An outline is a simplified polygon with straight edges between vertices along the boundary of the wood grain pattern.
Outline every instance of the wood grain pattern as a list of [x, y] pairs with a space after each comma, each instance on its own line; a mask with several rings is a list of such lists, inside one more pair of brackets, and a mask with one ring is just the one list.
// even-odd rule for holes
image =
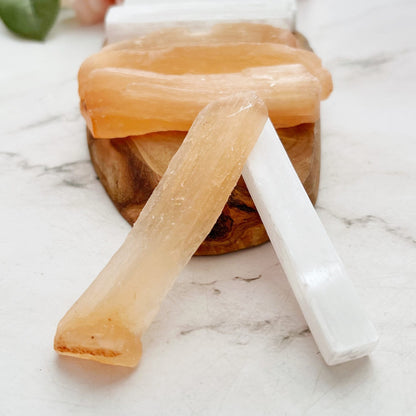
[[[92, 162], [99, 178], [108, 194], [121, 214], [129, 223], [133, 224], [164, 172], [171, 158], [178, 148], [186, 134], [185, 132], [159, 132], [141, 136], [118, 139], [104, 139], [96, 140], [87, 132], [89, 149]], [[266, 232], [242, 178], [240, 178], [216, 224], [196, 254], [201, 255], [221, 254], [261, 244], [269, 240]], [[320, 144], [319, 123], [307, 124], [285, 129], [278, 129], [279, 136], [312, 202], [315, 203], [318, 194], [320, 163]]]

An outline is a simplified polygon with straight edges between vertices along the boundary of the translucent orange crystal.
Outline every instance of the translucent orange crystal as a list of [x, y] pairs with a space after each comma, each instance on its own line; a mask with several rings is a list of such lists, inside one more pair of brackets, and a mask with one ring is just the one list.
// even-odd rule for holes
[[110, 67], [115, 68], [128, 68], [155, 72], [163, 74], [209, 74], [238, 72], [250, 67], [273, 66], [289, 64], [301, 64], [321, 82], [321, 99], [326, 99], [332, 90], [332, 80], [328, 71], [322, 67], [321, 61], [313, 52], [281, 44], [263, 43], [218, 43], [220, 44], [175, 46], [158, 50], [134, 48], [130, 49], [104, 50], [88, 58], [82, 65], [79, 72], [79, 82], [80, 94], [82, 95], [85, 87], [88, 83], [88, 76], [94, 69]]
[[130, 69], [118, 68], [97, 69], [91, 72], [84, 93], [81, 97], [81, 109], [90, 130], [95, 138], [110, 138], [144, 134], [155, 131], [178, 130], [187, 131], [198, 113], [208, 103], [221, 97], [230, 95], [237, 91], [253, 91], [264, 100], [267, 105], [272, 122], [279, 127], [285, 127], [314, 122], [319, 118], [320, 83], [301, 65], [278, 65], [280, 66], [250, 68], [237, 73], [197, 75], [168, 75]]
[[105, 363], [132, 367], [138, 363], [141, 355], [141, 337], [154, 318], [164, 297], [172, 285], [177, 275], [186, 264], [214, 225], [241, 173], [243, 166], [267, 119], [267, 110], [263, 102], [253, 93], [236, 95], [211, 103], [199, 114], [178, 151], [172, 159], [164, 175], [149, 199], [122, 246], [92, 284], [60, 321], [55, 338], [55, 348], [59, 353], [94, 360]]
[[332, 92], [332, 80], [328, 71], [323, 67], [320, 59], [313, 52], [298, 48], [297, 38], [288, 31], [268, 25], [251, 23], [216, 24], [210, 32], [196, 33], [183, 28], [166, 29], [152, 33], [135, 40], [124, 41], [109, 45], [87, 59], [81, 66], [78, 78], [82, 112], [94, 137], [99, 138], [123, 137], [173, 129], [186, 131], [199, 110], [210, 101], [237, 91], [255, 91], [268, 105], [272, 121], [278, 127], [289, 127], [304, 123], [315, 122], [319, 117], [319, 100], [325, 99]]

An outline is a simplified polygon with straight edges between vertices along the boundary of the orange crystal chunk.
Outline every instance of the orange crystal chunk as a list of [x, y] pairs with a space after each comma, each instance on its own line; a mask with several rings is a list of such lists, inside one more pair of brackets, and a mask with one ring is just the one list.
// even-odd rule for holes
[[271, 120], [278, 127], [291, 127], [299, 124], [315, 122], [319, 117], [319, 101], [328, 97], [333, 88], [330, 74], [322, 65], [321, 60], [312, 52], [299, 48], [295, 36], [289, 31], [260, 24], [235, 23], [215, 25], [208, 33], [194, 33], [182, 28], [164, 29], [133, 40], [129, 40], [109, 45], [87, 59], [82, 65], [79, 72], [79, 92], [81, 100], [81, 110], [94, 137], [99, 138], [123, 137], [173, 129], [187, 131], [196, 114], [210, 101], [237, 91], [252, 90], [264, 100], [269, 107]]
[[237, 73], [197, 75], [169, 75], [137, 70], [120, 68], [106, 68], [93, 70], [88, 79], [81, 102], [81, 110], [94, 137], [99, 138], [123, 137], [144, 134], [155, 131], [179, 130], [187, 131], [200, 110], [211, 101], [230, 95], [238, 91], [253, 91], [266, 102], [272, 122], [279, 127], [286, 127], [315, 122], [319, 117], [320, 82], [301, 65], [277, 65], [279, 66], [250, 68]]
[[88, 58], [82, 65], [79, 72], [80, 95], [88, 83], [88, 77], [92, 70], [105, 67], [135, 69], [155, 72], [163, 74], [209, 74], [238, 72], [250, 67], [273, 66], [291, 64], [301, 64], [321, 82], [321, 99], [326, 99], [332, 90], [332, 80], [328, 71], [322, 67], [321, 61], [313, 52], [301, 49], [293, 48], [286, 45], [267, 43], [227, 43], [225, 44], [176, 46], [170, 48], [157, 50], [124, 49], [120, 50], [104, 50]]

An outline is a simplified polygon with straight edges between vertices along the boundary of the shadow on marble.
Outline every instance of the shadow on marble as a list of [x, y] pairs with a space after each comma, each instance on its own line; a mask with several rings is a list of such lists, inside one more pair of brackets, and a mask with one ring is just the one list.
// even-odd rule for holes
[[371, 357], [367, 356], [356, 360], [333, 366], [328, 366], [322, 362], [323, 371], [321, 375], [321, 381], [325, 380], [326, 384], [332, 386], [346, 386], [352, 384], [364, 382], [366, 380], [374, 378], [374, 368]]
[[65, 377], [76, 383], [84, 383], [93, 385], [98, 388], [104, 388], [110, 385], [115, 385], [123, 382], [129, 378], [135, 372], [136, 368], [130, 368], [118, 366], [111, 366], [92, 361], [70, 357], [57, 356], [55, 360], [55, 365], [58, 373], [63, 377]]

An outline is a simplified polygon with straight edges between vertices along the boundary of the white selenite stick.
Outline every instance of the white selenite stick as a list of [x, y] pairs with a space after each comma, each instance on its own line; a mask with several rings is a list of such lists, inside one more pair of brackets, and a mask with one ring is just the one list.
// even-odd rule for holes
[[197, 1], [193, 0], [171, 1], [167, 0], [137, 1], [133, 3], [111, 7], [107, 13], [105, 20], [106, 39], [107, 43], [111, 43], [145, 35], [153, 31], [167, 29], [173, 27], [184, 27], [196, 32], [206, 31], [214, 24], [222, 23], [251, 22], [269, 24], [294, 31], [295, 27], [296, 5], [296, 0], [244, 0], [225, 0]]
[[378, 338], [375, 328], [367, 318], [350, 279], [301, 183], [271, 122], [268, 120], [243, 170], [244, 179], [277, 255], [285, 272], [313, 336], [327, 365], [334, 365], [361, 357], [370, 353], [376, 345]]

